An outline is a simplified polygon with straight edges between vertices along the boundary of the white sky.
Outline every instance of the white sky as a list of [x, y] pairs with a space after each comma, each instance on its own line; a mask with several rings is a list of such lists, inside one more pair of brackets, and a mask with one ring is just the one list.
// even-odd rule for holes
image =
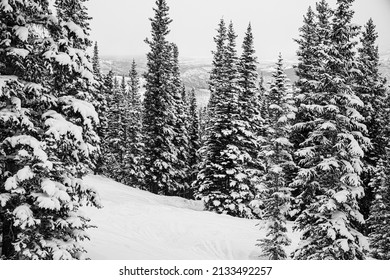
[[[227, 22], [232, 20], [238, 37], [237, 45], [241, 47], [242, 39], [249, 22], [251, 22], [254, 35], [257, 55], [260, 60], [275, 60], [280, 51], [286, 59], [293, 58], [297, 48], [292, 38], [298, 38], [298, 28], [303, 24], [303, 16], [306, 12], [309, 5], [315, 6], [316, 0], [167, 0], [170, 11], [170, 16], [173, 20], [169, 40], [178, 44], [181, 57], [210, 57], [214, 46], [213, 38], [216, 33], [217, 26], [221, 17]], [[150, 37], [150, 23], [149, 18], [154, 14], [152, 9], [155, 5], [155, 0], [90, 0], [88, 3], [89, 13], [93, 18], [91, 23], [92, 33], [91, 39], [98, 42], [101, 55], [139, 55], [144, 54], [148, 51], [148, 47], [143, 39]], [[379, 35], [378, 43], [381, 52], [390, 51], [390, 0], [356, 0], [354, 4], [355, 15], [354, 22], [363, 25], [371, 16], [376, 24]], [[333, 6], [336, 0], [328, 0]]]

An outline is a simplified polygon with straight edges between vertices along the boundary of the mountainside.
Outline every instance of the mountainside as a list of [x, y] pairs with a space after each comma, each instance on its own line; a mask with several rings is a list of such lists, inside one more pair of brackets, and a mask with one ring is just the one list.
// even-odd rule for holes
[[[211, 58], [180, 58], [180, 70], [182, 79], [187, 89], [195, 88], [197, 99], [199, 107], [206, 106], [209, 98], [208, 81], [209, 77], [209, 73], [211, 70]], [[130, 57], [120, 56], [102, 56], [101, 62], [101, 66], [103, 73], [107, 73], [109, 70], [113, 70], [117, 76], [128, 75], [129, 70], [133, 59], [137, 62], [137, 71], [142, 75], [146, 70], [146, 56], [134, 56]], [[266, 62], [260, 62], [258, 70], [259, 74], [263, 76], [266, 84], [271, 80], [274, 62]], [[286, 74], [291, 81], [295, 81], [296, 78], [292, 63], [286, 63]], [[144, 82], [142, 77], [141, 79], [141, 85]]]
[[[187, 89], [195, 88], [197, 99], [199, 107], [206, 106], [209, 98], [208, 81], [211, 68], [211, 58], [202, 58], [198, 59], [186, 58], [181, 58], [180, 63], [181, 77]], [[144, 84], [144, 80], [141, 75], [146, 71], [146, 56], [133, 56], [129, 57], [119, 56], [103, 56], [101, 62], [102, 71], [106, 74], [109, 70], [113, 70], [117, 76], [127, 76], [133, 59], [135, 59], [137, 66], [137, 70], [140, 74], [141, 78], [141, 84]], [[258, 69], [258, 73], [264, 77], [266, 87], [271, 80], [275, 62], [271, 61], [260, 61]], [[380, 70], [385, 77], [390, 81], [390, 51], [388, 52], [382, 53], [380, 61], [381, 63]], [[287, 62], [285, 64], [285, 73], [292, 83], [297, 79], [293, 66], [295, 62]]]
[[386, 77], [388, 82], [390, 82], [390, 49], [389, 51], [382, 53], [380, 57], [380, 65], [379, 69], [384, 76]]

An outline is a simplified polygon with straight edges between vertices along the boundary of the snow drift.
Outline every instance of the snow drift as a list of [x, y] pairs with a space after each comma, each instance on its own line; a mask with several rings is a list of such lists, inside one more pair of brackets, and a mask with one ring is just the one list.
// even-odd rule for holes
[[[87, 257], [96, 260], [108, 259], [113, 260], [129, 259], [148, 260], [152, 259], [169, 260], [175, 259], [184, 260], [198, 259], [202, 260], [213, 259], [233, 259], [237, 260], [258, 259], [261, 254], [260, 248], [256, 246], [256, 240], [265, 237], [265, 230], [257, 226], [262, 221], [244, 219], [203, 211], [203, 204], [199, 201], [192, 201], [177, 197], [158, 196], [145, 191], [135, 189], [100, 176], [89, 176], [85, 178], [87, 184], [96, 188], [99, 193], [104, 207], [103, 209], [87, 208], [82, 209], [98, 228], [88, 229], [91, 239], [83, 244], [88, 252]], [[290, 253], [297, 244], [298, 237], [297, 233], [291, 233], [291, 224], [287, 224], [293, 243], [286, 251]]]

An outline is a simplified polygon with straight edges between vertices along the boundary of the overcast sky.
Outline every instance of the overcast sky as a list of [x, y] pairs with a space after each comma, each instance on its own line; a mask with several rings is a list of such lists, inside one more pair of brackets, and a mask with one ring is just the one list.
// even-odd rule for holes
[[[249, 22], [251, 22], [254, 36], [257, 55], [260, 60], [275, 60], [280, 51], [287, 60], [293, 58], [297, 48], [292, 38], [298, 38], [298, 29], [302, 24], [303, 16], [311, 4], [314, 8], [316, 0], [167, 0], [170, 11], [170, 16], [173, 20], [169, 40], [178, 44], [181, 57], [210, 57], [214, 46], [213, 38], [216, 33], [216, 29], [221, 16], [228, 22], [232, 19], [237, 35], [238, 33], [237, 45], [241, 47], [242, 37], [245, 32]], [[150, 23], [149, 18], [154, 14], [152, 9], [155, 5], [155, 0], [89, 0], [88, 5], [90, 14], [93, 18], [91, 25], [92, 30], [91, 39], [98, 42], [101, 55], [141, 55], [149, 51], [144, 39], [150, 36]], [[376, 24], [379, 35], [378, 43], [381, 52], [390, 51], [390, 0], [356, 0], [353, 7], [355, 11], [354, 22], [363, 26], [371, 16]], [[330, 5], [334, 5], [337, 0], [329, 0]]]

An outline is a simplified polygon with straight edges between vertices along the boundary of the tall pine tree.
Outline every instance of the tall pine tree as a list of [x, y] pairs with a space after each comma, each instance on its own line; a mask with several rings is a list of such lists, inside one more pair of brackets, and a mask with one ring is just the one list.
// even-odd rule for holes
[[142, 147], [142, 114], [141, 116], [142, 109], [140, 89], [140, 83], [137, 70], [136, 69], [137, 66], [134, 60], [133, 60], [131, 69], [129, 73], [128, 90], [128, 107], [126, 119], [126, 131], [127, 129], [126, 150], [124, 164], [126, 171], [124, 182], [129, 185], [135, 187], [141, 187], [142, 181], [142, 168], [141, 163]]
[[[239, 60], [236, 53], [235, 35], [232, 22], [230, 23], [227, 32], [223, 20], [221, 20], [216, 38], [217, 50], [214, 54], [214, 66], [211, 77], [210, 86], [213, 91], [209, 106], [211, 113], [205, 143], [203, 148], [204, 158], [200, 166], [200, 170], [195, 183], [199, 190], [198, 196], [205, 202], [206, 209], [212, 211], [219, 213], [225, 213], [233, 216], [248, 217], [253, 217], [252, 209], [249, 206], [250, 201], [254, 198], [254, 194], [247, 184], [248, 174], [243, 163], [247, 162], [249, 155], [242, 148], [242, 140], [245, 139], [245, 129], [242, 123], [239, 119], [240, 110], [238, 101], [240, 93], [239, 82], [238, 62]], [[227, 41], [224, 40], [226, 35]]]
[[147, 55], [147, 70], [145, 74], [146, 83], [145, 87], [146, 89], [143, 106], [143, 134], [145, 147], [143, 152], [144, 180], [143, 184], [144, 188], [154, 193], [158, 193], [167, 195], [174, 194], [180, 186], [176, 180], [177, 173], [176, 166], [178, 151], [174, 144], [174, 140], [176, 136], [174, 124], [176, 118], [175, 113], [175, 100], [172, 90], [172, 59], [171, 44], [167, 41], [166, 36], [170, 33], [169, 26], [172, 20], [168, 16], [169, 8], [165, 0], [156, 0], [155, 16], [151, 19], [152, 33], [152, 37], [146, 41], [150, 47], [150, 51]]
[[351, 23], [353, 15], [351, 8], [353, 0], [338, 0], [332, 21], [328, 31], [330, 35], [330, 45], [321, 44], [315, 49], [318, 61], [314, 70], [316, 74], [308, 82], [313, 86], [311, 90], [301, 92], [303, 100], [299, 108], [306, 116], [299, 122], [294, 125], [294, 129], [307, 132], [307, 138], [299, 143], [299, 150], [295, 153], [299, 158], [299, 172], [292, 185], [301, 187], [302, 191], [301, 198], [304, 198], [307, 204], [306, 208], [297, 218], [295, 228], [302, 231], [301, 244], [294, 253], [294, 259], [364, 259], [366, 252], [366, 241], [364, 237], [357, 229], [356, 225], [364, 222], [363, 216], [359, 211], [357, 200], [365, 194], [360, 179], [363, 165], [362, 160], [366, 148], [369, 144], [369, 140], [364, 136], [365, 131], [359, 111], [363, 104], [354, 91], [353, 87], [355, 80], [354, 74], [356, 67], [355, 55], [354, 50], [356, 43], [355, 39], [358, 33], [358, 27]]
[[290, 245], [291, 241], [286, 234], [287, 230], [286, 225], [286, 215], [289, 210], [291, 196], [291, 192], [288, 186], [287, 174], [294, 165], [292, 153], [293, 153], [293, 145], [289, 139], [292, 121], [295, 117], [295, 107], [292, 93], [287, 86], [287, 78], [284, 72], [282, 58], [280, 54], [276, 67], [268, 96], [268, 103], [270, 104], [268, 109], [270, 118], [267, 127], [266, 140], [263, 145], [261, 154], [266, 160], [266, 173], [263, 178], [262, 183], [263, 188], [260, 192], [259, 198], [261, 199], [264, 210], [262, 217], [266, 222], [266, 238], [259, 240], [258, 246], [262, 247], [263, 256], [275, 260], [288, 258], [283, 247]]
[[371, 180], [370, 184], [370, 188], [372, 188], [375, 196], [370, 211], [370, 215], [367, 222], [369, 226], [370, 234], [369, 234], [371, 253], [374, 258], [388, 260], [390, 259], [390, 190], [389, 186], [390, 174], [390, 165], [389, 152], [387, 148], [386, 157], [384, 157], [379, 160], [375, 169], [375, 174]]
[[389, 144], [389, 140], [386, 136], [387, 118], [388, 115], [387, 110], [388, 104], [385, 81], [379, 72], [379, 52], [376, 44], [376, 40], [378, 36], [372, 19], [370, 19], [365, 26], [360, 39], [361, 46], [358, 50], [358, 68], [360, 72], [357, 78], [357, 86], [356, 88], [357, 94], [364, 104], [362, 111], [362, 115], [368, 131], [368, 136], [371, 140], [372, 147], [365, 153], [364, 160], [366, 164], [362, 177], [365, 189], [365, 196], [360, 203], [363, 214], [367, 219], [371, 202], [374, 198], [372, 188], [368, 185], [375, 173], [375, 166], [379, 159], [387, 153], [385, 149]]

